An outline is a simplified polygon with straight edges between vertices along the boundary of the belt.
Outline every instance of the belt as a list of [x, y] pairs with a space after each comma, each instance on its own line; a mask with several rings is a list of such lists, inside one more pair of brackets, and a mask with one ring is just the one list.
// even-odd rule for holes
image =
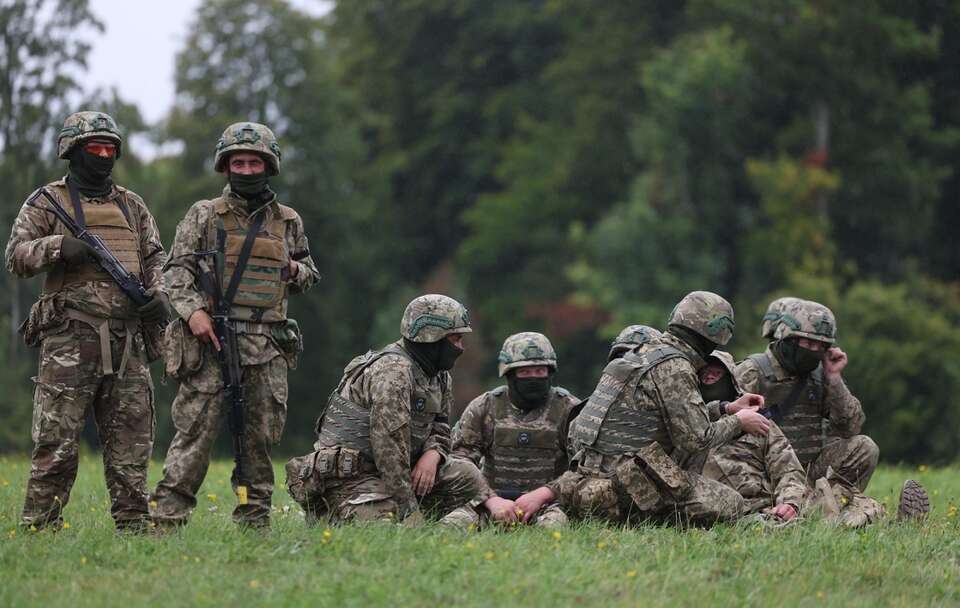
[[[100, 344], [103, 375], [111, 375], [115, 373], [119, 378], [123, 379], [133, 342], [133, 337], [137, 330], [140, 323], [139, 319], [132, 319], [124, 320], [98, 317], [72, 309], [68, 308], [64, 311], [67, 317], [87, 324], [98, 332]], [[125, 343], [119, 369], [114, 370], [110, 340], [110, 329], [125, 330]]]
[[272, 329], [275, 323], [268, 323], [244, 321], [232, 321], [233, 326], [236, 333], [241, 334], [266, 335], [270, 337], [273, 333]]

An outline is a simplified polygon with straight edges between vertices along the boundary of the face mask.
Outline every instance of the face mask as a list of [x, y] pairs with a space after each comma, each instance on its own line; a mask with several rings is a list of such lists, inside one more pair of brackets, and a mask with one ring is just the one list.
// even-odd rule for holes
[[431, 377], [442, 371], [447, 371], [452, 369], [458, 357], [463, 353], [463, 349], [457, 347], [445, 338], [437, 342], [425, 343], [419, 343], [403, 338], [405, 348], [411, 355], [426, 375]]
[[259, 201], [261, 195], [267, 190], [268, 180], [266, 171], [255, 174], [243, 174], [230, 172], [228, 176], [231, 191], [243, 198], [249, 201]]
[[463, 354], [464, 350], [456, 346], [445, 338], [440, 341], [440, 345], [438, 357], [436, 363], [437, 368], [443, 371], [447, 371], [453, 368], [457, 359]]
[[514, 372], [508, 375], [508, 389], [511, 402], [523, 411], [528, 411], [544, 405], [549, 397], [551, 385], [551, 377], [532, 377], [518, 378]]
[[92, 197], [97, 196], [104, 196], [109, 193], [112, 187], [112, 182], [110, 178], [115, 161], [115, 157], [101, 157], [78, 147], [71, 155], [69, 167], [69, 176], [82, 194]]
[[776, 342], [773, 351], [780, 364], [789, 372], [796, 375], [804, 376], [814, 371], [823, 359], [824, 352], [812, 350], [800, 347], [797, 338], [786, 338]]
[[711, 401], [735, 401], [737, 397], [732, 381], [728, 374], [713, 384], [707, 385], [701, 383], [701, 392], [704, 402], [708, 403]]
[[667, 332], [680, 339], [694, 349], [700, 356], [705, 358], [716, 349], [717, 344], [695, 332], [685, 327], [674, 325], [668, 327]]

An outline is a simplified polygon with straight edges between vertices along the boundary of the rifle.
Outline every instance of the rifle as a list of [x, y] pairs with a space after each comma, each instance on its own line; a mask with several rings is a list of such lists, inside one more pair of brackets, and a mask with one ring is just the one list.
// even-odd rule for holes
[[[127, 270], [99, 236], [90, 232], [71, 217], [53, 196], [44, 188], [40, 188], [28, 199], [27, 204], [41, 210], [51, 212], [75, 237], [90, 246], [95, 253], [97, 263], [111, 278], [126, 295], [138, 306], [143, 306], [151, 300], [142, 283], [137, 276]], [[51, 204], [47, 208], [35, 202], [41, 195]]]
[[[199, 279], [201, 288], [212, 300], [212, 317], [215, 333], [221, 348], [217, 354], [225, 393], [229, 404], [228, 425], [233, 438], [236, 492], [239, 504], [244, 505], [248, 504], [247, 489], [242, 464], [244, 445], [243, 435], [245, 426], [245, 391], [241, 375], [238, 340], [235, 327], [229, 316], [230, 310], [243, 270], [252, 248], [254, 238], [259, 231], [262, 221], [262, 214], [253, 224], [247, 235], [229, 285], [225, 292], [222, 285], [226, 234], [223, 225], [217, 226], [216, 249], [206, 251], [196, 251], [192, 254], [197, 258], [200, 271]], [[212, 269], [206, 259], [212, 256], [214, 263]]]

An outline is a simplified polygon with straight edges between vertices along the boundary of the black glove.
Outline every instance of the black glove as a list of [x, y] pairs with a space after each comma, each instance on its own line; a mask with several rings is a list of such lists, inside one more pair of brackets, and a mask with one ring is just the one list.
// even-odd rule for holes
[[153, 296], [150, 301], [138, 308], [138, 314], [143, 321], [151, 323], [158, 323], [165, 322], [169, 319], [170, 307], [166, 294], [161, 292]]
[[95, 250], [89, 245], [81, 240], [69, 235], [63, 235], [60, 251], [61, 258], [67, 266], [78, 266], [89, 261], [96, 261], [97, 258]]

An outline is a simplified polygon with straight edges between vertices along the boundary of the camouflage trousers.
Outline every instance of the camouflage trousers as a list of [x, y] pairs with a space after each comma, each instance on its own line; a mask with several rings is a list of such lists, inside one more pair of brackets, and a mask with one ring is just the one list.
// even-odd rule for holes
[[[34, 401], [32, 431], [34, 446], [22, 517], [22, 525], [39, 527], [59, 523], [62, 511], [68, 502], [78, 467], [80, 437], [87, 412], [92, 409], [103, 451], [104, 474], [111, 500], [111, 514], [118, 528], [140, 525], [147, 519], [146, 483], [149, 458], [152, 451], [154, 428], [153, 386], [141, 337], [132, 335], [122, 375], [104, 373], [99, 334], [89, 324], [73, 319], [63, 332], [47, 337], [42, 341]], [[109, 344], [114, 370], [119, 369], [127, 343], [125, 331], [111, 330]]]
[[[167, 453], [163, 469], [163, 477], [151, 498], [151, 514], [156, 522], [162, 524], [185, 524], [196, 504], [196, 495], [207, 473], [214, 441], [224, 427], [229, 408], [223, 394], [221, 372], [215, 357], [206, 357], [200, 371], [182, 381], [172, 407], [172, 417], [176, 433]], [[244, 484], [247, 488], [247, 505], [237, 504], [233, 512], [234, 522], [257, 526], [268, 525], [274, 481], [270, 450], [280, 439], [286, 418], [287, 404], [287, 364], [283, 357], [277, 356], [263, 364], [242, 366], [242, 377], [245, 388], [246, 408], [244, 414], [243, 452], [241, 463]], [[231, 480], [235, 492], [238, 485], [237, 472], [235, 468]]]
[[[308, 524], [319, 518], [327, 518], [333, 523], [353, 521], [396, 520], [400, 506], [387, 490], [386, 485], [380, 477], [369, 473], [354, 479], [344, 480], [332, 480], [325, 489], [320, 499], [306, 507]], [[440, 467], [433, 487], [419, 502], [420, 511], [426, 516], [456, 527], [463, 528], [479, 523], [479, 518], [476, 508], [481, 502], [482, 475], [473, 463], [457, 459], [450, 459]]]
[[850, 438], [830, 437], [827, 441], [817, 458], [807, 466], [807, 485], [812, 486], [817, 479], [826, 476], [828, 468], [832, 469], [834, 476], [842, 480], [850, 490], [857, 490], [863, 492], [866, 488], [877, 466], [879, 457], [879, 448], [871, 438], [865, 435], [857, 435]]
[[718, 482], [693, 473], [688, 473], [689, 486], [679, 497], [673, 497], [662, 490], [653, 501], [638, 505], [636, 499], [637, 492], [647, 492], [647, 488], [636, 488], [613, 476], [591, 475], [572, 471], [564, 474], [557, 482], [560, 492], [560, 503], [570, 516], [580, 519], [598, 518], [616, 524], [629, 524], [651, 521], [681, 525], [689, 524], [707, 526], [723, 521], [734, 521], [745, 513], [744, 499], [734, 490]]

